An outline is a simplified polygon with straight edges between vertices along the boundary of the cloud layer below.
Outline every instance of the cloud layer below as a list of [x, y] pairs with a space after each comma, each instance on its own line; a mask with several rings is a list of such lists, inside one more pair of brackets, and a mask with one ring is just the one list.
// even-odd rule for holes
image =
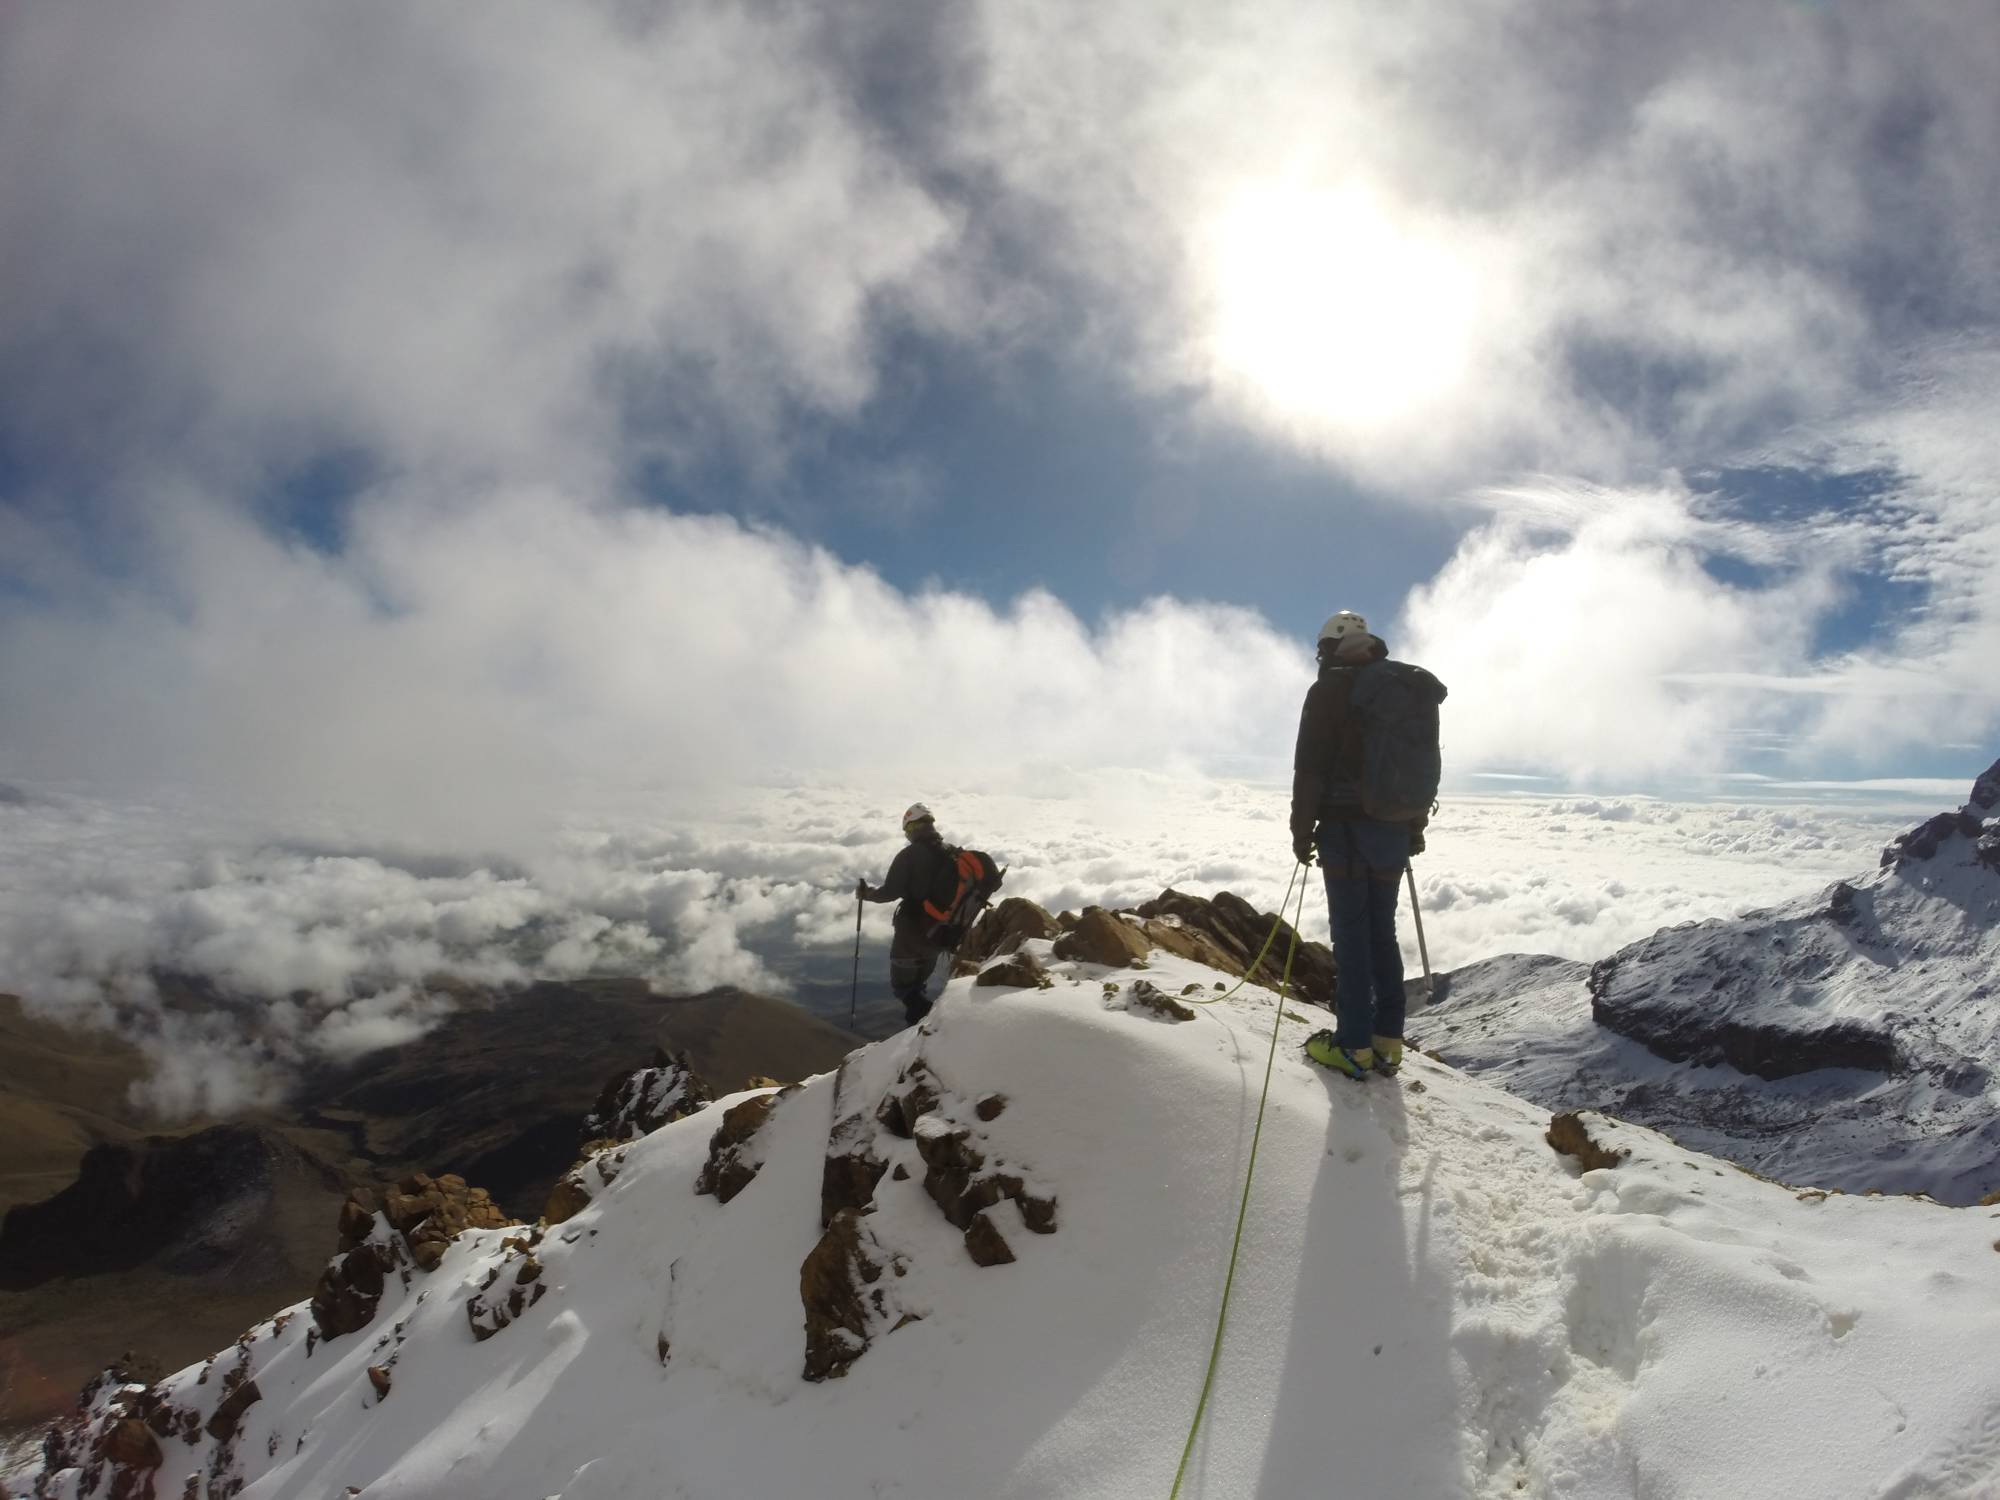
[[[801, 786], [748, 793], [694, 810], [656, 801], [647, 814], [567, 830], [555, 843], [523, 857], [444, 855], [342, 829], [334, 819], [289, 836], [209, 804], [121, 803], [29, 791], [0, 806], [12, 857], [0, 878], [0, 985], [22, 993], [37, 1011], [131, 1034], [155, 1061], [139, 1101], [168, 1118], [276, 1103], [299, 1068], [407, 1041], [449, 1012], [456, 983], [501, 986], [602, 973], [643, 975], [664, 992], [692, 992], [723, 984], [783, 992], [782, 974], [844, 958], [853, 939], [853, 878], [879, 878], [898, 844], [894, 813], [910, 791]], [[1596, 958], [1665, 924], [1768, 904], [1861, 869], [1908, 815], [1800, 806], [1673, 804], [1650, 800], [1506, 797], [1450, 801], [1418, 871], [1433, 960], [1442, 969], [1513, 950]], [[1289, 859], [1281, 788], [1138, 772], [1023, 775], [1021, 790], [955, 793], [912, 782], [939, 809], [948, 834], [988, 849], [1010, 866], [1006, 889], [1056, 909], [1137, 903], [1170, 885], [1205, 895], [1226, 888], [1275, 911]], [[886, 908], [869, 908], [866, 986], [874, 996], [886, 933]], [[1325, 939], [1325, 907], [1316, 889], [1306, 904], [1306, 933]]]

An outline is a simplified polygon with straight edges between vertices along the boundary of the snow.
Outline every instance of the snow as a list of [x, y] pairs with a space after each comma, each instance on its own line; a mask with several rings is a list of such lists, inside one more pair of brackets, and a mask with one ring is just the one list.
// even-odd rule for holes
[[[224, 1464], [249, 1499], [360, 1493], [370, 1500], [610, 1500], [614, 1497], [1158, 1497], [1167, 1494], [1199, 1390], [1230, 1247], [1276, 996], [1252, 987], [1175, 1025], [1129, 1013], [1103, 987], [1139, 977], [1053, 962], [1049, 990], [949, 988], [934, 1016], [778, 1101], [764, 1129], [760, 1174], [726, 1206], [692, 1190], [727, 1099], [628, 1145], [612, 1185], [533, 1248], [549, 1292], [489, 1340], [474, 1342], [465, 1307], [491, 1273], [517, 1274], [523, 1230], [467, 1232], [436, 1271], [391, 1284], [371, 1328], [312, 1348], [304, 1307], [167, 1385], [205, 1418], [239, 1360], [261, 1389]], [[1630, 1126], [1594, 1121], [1598, 1139], [1632, 1154], [1619, 1168], [1584, 1173], [1543, 1141], [1548, 1115], [1504, 1092], [1413, 1054], [1400, 1081], [1349, 1082], [1307, 1064], [1299, 1045], [1323, 1016], [1293, 1004], [1283, 1027], [1223, 1359], [1184, 1495], [1430, 1497], [2000, 1497], [2000, 1210], [1791, 1191]], [[879, 1334], [841, 1379], [805, 1381], [799, 1267], [818, 1239], [821, 1165], [835, 1119], [875, 1102], [918, 1055], [959, 1102], [1004, 1093], [1005, 1110], [981, 1127], [993, 1150], [1060, 1201], [1055, 1234], [1028, 1234], [1008, 1204], [996, 1216], [1017, 1260], [981, 1269], [924, 1190], [915, 1142], [895, 1140], [866, 1228], [907, 1270], [882, 1281], [915, 1322]], [[215, 1443], [169, 1439], [156, 1486], [166, 1496], [215, 1459]], [[1156, 952], [1144, 976], [1171, 994], [1216, 974]], [[47, 1481], [50, 1496], [88, 1495], [74, 1469]], [[378, 1402], [365, 1370], [392, 1360], [393, 1388]]]

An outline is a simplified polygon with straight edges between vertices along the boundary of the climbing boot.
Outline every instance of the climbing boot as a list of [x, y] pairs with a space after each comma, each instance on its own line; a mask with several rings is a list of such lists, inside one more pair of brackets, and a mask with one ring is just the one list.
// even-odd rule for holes
[[1305, 1048], [1307, 1056], [1313, 1061], [1358, 1080], [1364, 1080], [1377, 1061], [1371, 1048], [1350, 1049], [1339, 1045], [1332, 1030], [1321, 1030], [1308, 1039]]
[[1404, 1043], [1402, 1039], [1377, 1035], [1371, 1038], [1375, 1070], [1385, 1075], [1392, 1076], [1399, 1072], [1403, 1059]]

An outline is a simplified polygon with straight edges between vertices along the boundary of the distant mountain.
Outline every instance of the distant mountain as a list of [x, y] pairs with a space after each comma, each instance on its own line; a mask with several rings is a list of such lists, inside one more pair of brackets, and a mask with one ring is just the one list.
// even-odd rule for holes
[[1920, 1192], [1961, 1205], [2000, 1188], [2000, 823], [2000, 762], [1957, 811], [1929, 819], [1891, 843], [1877, 869], [1780, 908], [1668, 928], [1592, 966], [1511, 956], [1446, 975], [1435, 1004], [1412, 1027], [1438, 1056], [1552, 1108], [1599, 1107], [1783, 1180], [1855, 1191]]
[[423, 1039], [306, 1076], [288, 1113], [229, 1121], [199, 1120], [162, 1135], [125, 1103], [126, 1088], [145, 1073], [144, 1055], [120, 1039], [29, 1019], [13, 997], [0, 997], [0, 1350], [0, 1431], [66, 1409], [83, 1379], [124, 1350], [169, 1368], [227, 1341], [263, 1311], [306, 1294], [324, 1263], [331, 1224], [350, 1188], [387, 1185], [416, 1172], [461, 1174], [517, 1217], [534, 1217], [577, 1152], [608, 1079], [646, 1064], [662, 1047], [681, 1054], [717, 1088], [736, 1089], [753, 1075], [796, 1079], [836, 1066], [857, 1040], [785, 1002], [728, 989], [690, 997], [658, 997], [637, 979], [536, 985], [509, 996], [462, 987], [453, 1016]]
[[[741, 1091], [580, 1162], [558, 1209], [534, 1226], [486, 1227], [462, 1184], [423, 1178], [341, 1210], [339, 1252], [314, 1293], [165, 1379], [112, 1372], [0, 1482], [33, 1496], [403, 1497], [407, 1500], [861, 1500], [867, 1496], [1231, 1500], [1247, 1497], [1810, 1496], [1814, 1500], [1989, 1496], [2000, 1465], [2000, 1324], [1992, 1214], [1920, 1202], [1791, 1191], [1601, 1116], [1561, 1119], [1417, 1055], [1400, 1078], [1353, 1082], [1308, 1064], [1301, 1043], [1326, 1015], [1251, 985], [1232, 995], [1214, 916], [1182, 898], [1166, 916], [1095, 912], [1063, 924], [1017, 907], [976, 974], [954, 979], [932, 1017], [797, 1087]], [[1225, 1274], [1234, 1266], [1234, 1295], [1212, 1379], [1205, 1384]]]

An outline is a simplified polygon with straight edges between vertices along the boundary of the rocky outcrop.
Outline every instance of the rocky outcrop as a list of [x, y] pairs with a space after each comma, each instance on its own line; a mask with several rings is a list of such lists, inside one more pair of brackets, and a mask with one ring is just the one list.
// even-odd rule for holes
[[1062, 931], [1053, 915], [1034, 902], [1011, 896], [983, 913], [957, 952], [962, 972], [973, 972], [989, 960], [1017, 952], [1025, 941], [1055, 938]]
[[387, 1277], [411, 1267], [427, 1272], [439, 1266], [453, 1238], [469, 1229], [503, 1228], [514, 1224], [483, 1189], [470, 1187], [460, 1175], [415, 1173], [378, 1195], [367, 1189], [356, 1189], [343, 1204], [338, 1216], [339, 1251], [323, 1272], [310, 1302], [311, 1312], [320, 1337], [330, 1340], [359, 1330], [373, 1321]]
[[164, 1456], [157, 1437], [140, 1418], [128, 1417], [112, 1423], [106, 1431], [102, 1450], [104, 1459], [110, 1463], [140, 1470], [152, 1470], [161, 1466]]
[[322, 1339], [338, 1338], [366, 1327], [373, 1321], [388, 1276], [402, 1264], [402, 1252], [396, 1244], [368, 1242], [333, 1258], [322, 1275], [309, 1305], [316, 1329]]
[[902, 1272], [867, 1229], [861, 1211], [845, 1208], [836, 1215], [800, 1267], [800, 1298], [805, 1314], [805, 1378], [816, 1382], [840, 1376], [868, 1349], [877, 1335], [901, 1326], [914, 1316], [897, 1310], [884, 1283], [885, 1274]]
[[468, 1186], [464, 1178], [451, 1172], [434, 1178], [420, 1171], [400, 1181], [382, 1195], [381, 1215], [406, 1241], [413, 1262], [422, 1270], [436, 1269], [452, 1239], [466, 1230], [508, 1227], [518, 1222], [505, 1214], [484, 1189]]
[[1078, 917], [1075, 926], [1056, 940], [1052, 952], [1057, 959], [1123, 969], [1145, 959], [1152, 945], [1145, 933], [1137, 926], [1097, 906], [1087, 906]]
[[499, 1265], [490, 1268], [477, 1293], [466, 1304], [467, 1319], [475, 1341], [481, 1343], [504, 1330], [549, 1292], [542, 1278], [544, 1268], [533, 1252], [542, 1239], [539, 1230], [527, 1234], [502, 1241], [506, 1254]]
[[552, 1189], [541, 1216], [542, 1222], [551, 1226], [569, 1221], [614, 1182], [623, 1167], [627, 1148], [599, 1141], [594, 1149], [560, 1178]]
[[780, 1103], [798, 1089], [796, 1085], [774, 1093], [757, 1095], [739, 1102], [723, 1114], [722, 1121], [711, 1138], [708, 1159], [698, 1177], [695, 1192], [716, 1197], [719, 1203], [727, 1204], [754, 1180], [764, 1161], [758, 1136]]
[[914, 1316], [898, 1302], [893, 1286], [910, 1265], [909, 1255], [881, 1243], [872, 1227], [878, 1194], [910, 1181], [920, 1167], [923, 1191], [960, 1234], [969, 1258], [984, 1268], [1016, 1260], [1009, 1233], [1055, 1233], [1058, 1204], [1053, 1193], [1033, 1185], [1030, 1172], [1004, 1155], [985, 1128], [1008, 1114], [1008, 1098], [993, 1092], [972, 1101], [956, 1094], [921, 1055], [912, 1058], [880, 1096], [864, 1091], [852, 1067], [844, 1066], [834, 1080], [834, 1122], [827, 1145], [821, 1192], [822, 1236], [801, 1267], [801, 1296], [807, 1324], [806, 1379], [821, 1380], [841, 1374], [882, 1334], [901, 1326]]
[[[1336, 986], [1336, 969], [1331, 951], [1326, 945], [1297, 937], [1291, 925], [1276, 914], [1261, 913], [1233, 892], [1219, 892], [1212, 898], [1195, 897], [1171, 888], [1135, 909], [1150, 940], [1163, 948], [1275, 990], [1283, 979], [1288, 951], [1292, 951], [1290, 993], [1309, 1003], [1331, 1008]], [[1251, 966], [1261, 951], [1263, 960]]]
[[2000, 759], [1991, 766], [1976, 779], [1972, 787], [1967, 808], [1989, 816], [2000, 815]]
[[1983, 828], [1982, 820], [1971, 811], [1938, 814], [1899, 836], [1883, 851], [1880, 862], [1882, 868], [1929, 860], [1935, 857], [1942, 845], [1952, 837], [1979, 838]]
[[1054, 982], [1040, 962], [1030, 953], [1015, 953], [979, 971], [974, 983], [974, 988], [1051, 988]]
[[233, 1438], [247, 1410], [263, 1398], [255, 1379], [249, 1378], [247, 1364], [239, 1363], [224, 1377], [224, 1394], [204, 1428], [206, 1434], [221, 1444]]
[[664, 1125], [697, 1112], [711, 1102], [712, 1094], [684, 1054], [670, 1054], [656, 1047], [652, 1064], [616, 1075], [607, 1082], [582, 1126], [585, 1143], [607, 1140], [621, 1142], [636, 1139]]

